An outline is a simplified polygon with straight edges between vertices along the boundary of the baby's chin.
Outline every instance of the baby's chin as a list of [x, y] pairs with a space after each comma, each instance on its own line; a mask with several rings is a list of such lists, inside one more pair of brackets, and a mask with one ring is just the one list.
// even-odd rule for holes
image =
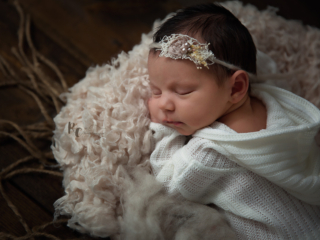
[[196, 131], [190, 132], [186, 132], [178, 131], [179, 133], [185, 136], [189, 136], [193, 135]]
[[172, 126], [168, 126], [171, 127], [177, 131], [181, 134], [187, 136], [193, 135], [197, 130], [186, 129], [173, 127]]

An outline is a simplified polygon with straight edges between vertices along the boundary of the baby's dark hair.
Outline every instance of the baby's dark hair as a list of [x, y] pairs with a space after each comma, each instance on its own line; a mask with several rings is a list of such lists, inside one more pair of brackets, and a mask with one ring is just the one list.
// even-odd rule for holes
[[[214, 54], [216, 58], [232, 64], [250, 73], [256, 74], [256, 47], [248, 30], [232, 13], [217, 3], [213, 3], [211, 4], [204, 4], [188, 7], [179, 11], [171, 18], [162, 24], [154, 35], [153, 38], [155, 42], [160, 42], [164, 36], [168, 36], [175, 33], [180, 33], [195, 37], [195, 35], [200, 36], [205, 42], [210, 43], [209, 48]], [[221, 83], [225, 77], [232, 75], [234, 71], [218, 64], [214, 64], [209, 66], [213, 68], [218, 78], [218, 82]]]

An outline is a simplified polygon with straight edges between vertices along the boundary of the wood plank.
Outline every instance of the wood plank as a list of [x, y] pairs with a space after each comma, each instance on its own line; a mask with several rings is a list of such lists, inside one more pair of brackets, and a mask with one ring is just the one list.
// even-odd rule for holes
[[[28, 174], [14, 177], [9, 181], [5, 181], [9, 189], [14, 189], [14, 193], [8, 192], [9, 196], [13, 197], [18, 204], [17, 207], [23, 209], [22, 214], [32, 216], [32, 219], [38, 219], [38, 221], [29, 221], [29, 217], [25, 220], [32, 225], [38, 225], [52, 220], [54, 211], [53, 206], [53, 202], [63, 195], [63, 191], [61, 178], [53, 177], [49, 175], [37, 174], [36, 175]], [[43, 118], [34, 100], [28, 95], [16, 88], [0, 88], [0, 118], [10, 120], [22, 125], [43, 121]], [[82, 77], [83, 77], [87, 67], [58, 45], [47, 36], [36, 28], [32, 28], [32, 35], [35, 41], [34, 42], [40, 52], [41, 52], [51, 60], [54, 61], [63, 73], [70, 87]], [[11, 52], [11, 46], [17, 46], [17, 31], [19, 23], [19, 17], [13, 5], [0, 1], [0, 29], [1, 35], [6, 37], [1, 40], [0, 49], [0, 53], [13, 67], [18, 74], [19, 72], [20, 64]], [[27, 151], [13, 140], [9, 140], [1, 144], [0, 149], [1, 154], [0, 159], [0, 169], [4, 168], [16, 160], [28, 155]], [[5, 205], [3, 198], [1, 202], [1, 214], [0, 231], [6, 231], [20, 236], [25, 233], [19, 221], [13, 215], [12, 210]], [[57, 226], [50, 226], [51, 233], [58, 234], [64, 238], [76, 238], [81, 235], [62, 225], [57, 232]], [[29, 204], [34, 212], [34, 214], [25, 213], [29, 208]], [[43, 219], [44, 215], [48, 218]], [[51, 144], [47, 142], [45, 145]], [[3, 80], [3, 75], [0, 75]], [[42, 218], [37, 215], [43, 216]], [[5, 221], [7, 219], [11, 220]]]
[[21, 90], [14, 87], [7, 87], [5, 88], [0, 88], [0, 119], [5, 120], [9, 120], [21, 125], [26, 125], [41, 121], [43, 117], [34, 99], [26, 93]]
[[64, 190], [61, 182], [62, 178], [57, 177], [42, 173], [37, 173], [31, 174], [24, 174], [18, 175], [11, 180], [10, 182], [16, 186], [22, 192], [35, 202], [35, 203], [53, 216], [54, 210], [53, 204], [56, 200], [64, 195]]
[[[121, 50], [129, 51], [135, 43], [136, 45], [140, 40], [141, 33], [145, 33], [150, 31], [153, 21], [159, 17], [163, 18], [167, 13], [189, 5], [194, 4], [194, 1], [186, 1], [182, 2], [174, 1], [168, 1], [164, 3], [159, 1], [150, 2], [144, 1], [133, 2], [128, 0], [120, 1], [99, 1], [95, 0], [87, 1], [80, 1], [72, 0], [66, 1], [58, 0], [26, 0], [22, 3], [26, 10], [31, 13], [39, 28], [61, 44], [66, 50], [71, 52], [79, 57], [83, 57], [83, 61], [87, 64], [97, 63], [100, 64], [107, 62]], [[285, 1], [272, 0], [268, 1], [250, 0], [243, 3], [251, 3], [264, 10], [269, 4], [280, 8], [279, 14], [289, 19], [299, 19], [304, 18], [304, 24], [319, 25], [319, 16], [313, 12], [301, 0], [292, 0], [289, 8]], [[212, 2], [206, 0], [201, 2]]]
[[[18, 209], [21, 215], [25, 220], [30, 228], [34, 226], [40, 225], [46, 222], [50, 222], [53, 216], [44, 211], [36, 204], [30, 199], [23, 194], [15, 187], [11, 184], [7, 182], [4, 183], [4, 188], [7, 195], [12, 202]], [[0, 231], [6, 232], [20, 236], [25, 235], [26, 232], [16, 216], [7, 204], [4, 198], [0, 194], [0, 207], [1, 205], [0, 212], [1, 215], [0, 220]]]
[[[81, 62], [76, 59], [66, 51], [58, 44], [57, 44], [49, 37], [39, 29], [35, 27], [33, 21], [31, 24], [31, 34], [34, 39], [34, 43], [36, 47], [42, 54], [55, 63], [60, 65], [58, 67], [63, 67], [68, 70], [72, 69], [73, 76], [77, 76], [77, 80], [84, 76], [87, 66], [82, 65]], [[18, 36], [17, 34], [19, 26], [19, 22], [20, 18], [14, 6], [8, 2], [0, 1], [0, 31], [2, 38], [1, 37], [0, 51], [1, 55], [6, 59], [12, 60], [14, 66], [15, 66], [19, 69], [20, 65], [16, 59], [11, 52], [11, 47], [18, 47]], [[25, 49], [28, 53], [28, 48], [25, 40]]]
[[[29, 198], [23, 194], [13, 185], [8, 182], [7, 181], [4, 185], [5, 192], [9, 198], [16, 207], [30, 229], [51, 222], [53, 218], [52, 214], [49, 214], [40, 207]], [[25, 230], [14, 213], [9, 207], [6, 202], [4, 198], [0, 195], [0, 232], [12, 234], [18, 237], [26, 234]], [[66, 223], [56, 223], [48, 226], [40, 232], [44, 232], [58, 237], [61, 239], [80, 239], [85, 240], [96, 239], [84, 234], [79, 233], [73, 230], [66, 226]]]
[[[63, 195], [64, 191], [62, 184], [62, 178], [54, 176], [49, 175], [44, 173], [28, 173], [26, 174], [20, 174], [15, 176], [10, 179], [10, 183], [31, 199], [40, 207], [45, 211], [52, 216], [54, 212], [53, 203], [59, 198]], [[22, 146], [19, 145], [12, 141], [8, 141], [0, 146], [1, 157], [0, 166], [1, 169], [7, 166], [13, 162], [28, 155]], [[16, 168], [18, 169], [25, 166], [34, 167], [38, 165], [37, 160], [33, 160], [30, 164], [25, 164]]]
[[[38, 106], [32, 97], [16, 87], [2, 87], [0, 90], [0, 119], [6, 119], [24, 125], [37, 122], [44, 120]], [[68, 86], [72, 86], [82, 78], [84, 77], [87, 67], [58, 45], [42, 32], [39, 29], [32, 27], [31, 32], [36, 48], [45, 56], [57, 65], [57, 66], [63, 74]], [[17, 33], [19, 25], [19, 16], [13, 5], [2, 1], [0, 1], [0, 30], [1, 36], [6, 36], [1, 39], [0, 50], [0, 55], [8, 61], [15, 73], [19, 75], [21, 79], [29, 80], [25, 74], [21, 70], [21, 65], [11, 51], [11, 47], [17, 47], [18, 43], [17, 38]], [[52, 71], [45, 71], [52, 79], [56, 79], [58, 81], [56, 74]], [[46, 106], [46, 108], [50, 110], [54, 117], [55, 113], [53, 107]], [[1, 82], [5, 80], [3, 75], [0, 71]], [[25, 44], [25, 49], [27, 53], [31, 52]]]
[[[77, 58], [64, 49], [64, 48], [57, 43], [49, 36], [44, 32], [39, 29], [33, 21], [32, 23], [32, 36], [34, 40], [34, 44], [39, 52], [56, 65], [63, 75], [67, 83], [68, 87], [71, 87], [84, 77], [86, 72], [88, 68], [88, 65], [83, 64], [82, 61]], [[48, 75], [57, 81], [59, 81], [55, 73], [47, 71]]]
[[[110, 43], [110, 37], [107, 39], [105, 34], [98, 35], [99, 32], [103, 33], [102, 29], [92, 23], [91, 20], [84, 11], [73, 11], [71, 4], [64, 4], [60, 1], [48, 0], [44, 1], [36, 0], [23, 1], [23, 5], [26, 10], [31, 13], [34, 20], [35, 20], [36, 26], [57, 42], [67, 50], [88, 66], [96, 63], [103, 58], [103, 61], [110, 58], [110, 51], [114, 54], [120, 50], [115, 44]], [[120, 39], [121, 38], [114, 33], [109, 33], [110, 36], [115, 36], [115, 38]], [[102, 49], [101, 46], [105, 46]]]
[[[122, 50], [129, 51], [136, 44], [140, 42], [141, 34], [150, 31], [155, 18], [165, 15], [162, 7], [158, 8], [160, 1], [138, 4], [131, 1], [113, 1], [109, 2], [93, 1], [79, 1], [73, 0], [65, 1], [47, 0], [43, 1], [37, 0], [25, 0], [22, 3], [26, 11], [30, 12], [38, 27], [49, 35], [54, 39], [68, 51], [73, 52], [74, 55], [82, 56], [85, 62], [91, 64], [101, 64], [111, 60], [109, 59], [114, 56]], [[155, 12], [149, 11], [151, 7]], [[144, 14], [147, 14], [146, 18]]]
[[[48, 175], [34, 174], [26, 174], [24, 175], [18, 175], [9, 180], [4, 180], [5, 191], [15, 205], [30, 227], [38, 226], [44, 224], [53, 220], [53, 202], [64, 194], [61, 184], [61, 178], [53, 177]], [[19, 236], [23, 236], [25, 233], [24, 229], [7, 204], [0, 194], [0, 232], [7, 232]], [[17, 145], [15, 145], [13, 141], [8, 141], [0, 146], [1, 159], [0, 162], [0, 169], [2, 169], [13, 161], [27, 155], [21, 147]], [[77, 232], [69, 228], [64, 224], [56, 224], [48, 226], [45, 230], [45, 232], [52, 234], [62, 239], [94, 239], [89, 236]]]

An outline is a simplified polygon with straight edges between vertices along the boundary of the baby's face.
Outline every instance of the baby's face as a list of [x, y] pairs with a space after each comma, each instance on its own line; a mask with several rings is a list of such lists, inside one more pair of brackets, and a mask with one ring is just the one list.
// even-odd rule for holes
[[151, 120], [173, 128], [183, 135], [191, 135], [196, 131], [209, 125], [225, 114], [229, 107], [229, 97], [231, 94], [231, 90], [226, 83], [219, 87], [212, 71], [205, 68], [198, 69], [194, 63], [188, 60], [176, 60], [164, 57], [159, 57], [159, 52], [155, 53], [149, 53], [148, 66], [152, 96], [149, 100], [148, 104], [151, 117]]

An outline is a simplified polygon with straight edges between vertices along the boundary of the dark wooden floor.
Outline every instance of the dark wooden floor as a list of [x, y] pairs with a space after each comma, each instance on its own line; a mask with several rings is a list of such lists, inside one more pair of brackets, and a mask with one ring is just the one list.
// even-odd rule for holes
[[[24, 12], [30, 15], [32, 20], [31, 35], [38, 50], [57, 65], [65, 77], [69, 87], [83, 77], [88, 67], [108, 62], [121, 51], [129, 51], [136, 44], [140, 42], [141, 34], [149, 32], [155, 19], [162, 18], [167, 14], [178, 9], [196, 3], [211, 2], [213, 1], [171, 0], [164, 1], [156, 0], [120, 0], [21, 0], [20, 4]], [[52, 221], [54, 211], [53, 202], [63, 195], [63, 191], [60, 177], [43, 174], [31, 173], [33, 174], [21, 174], [3, 181], [4, 192], [16, 207], [30, 228]], [[0, 87], [0, 118], [12, 121], [22, 126], [43, 121], [43, 117], [35, 101], [28, 95], [16, 87]], [[298, 19], [309, 25], [320, 27], [319, 1], [303, 0], [247, 0], [243, 3], [250, 3], [262, 10], [269, 5], [280, 8], [278, 14], [290, 19]], [[17, 31], [19, 26], [19, 16], [16, 9], [12, 3], [13, 1], [0, 0], [0, 55], [15, 67], [15, 71], [21, 71], [21, 66], [12, 53], [11, 49], [18, 45]], [[18, 218], [8, 206], [3, 196], [0, 195], [0, 232], [10, 233], [15, 236], [25, 236], [26, 233]], [[15, 161], [28, 155], [27, 151], [14, 140], [7, 138], [0, 138], [0, 169], [5, 168]], [[62, 225], [47, 227], [46, 232], [54, 235], [61, 239], [90, 239], [90, 237], [79, 234]], [[49, 149], [50, 141], [37, 142], [39, 147], [45, 151]], [[4, 75], [0, 72], [0, 82], [4, 80]]]

